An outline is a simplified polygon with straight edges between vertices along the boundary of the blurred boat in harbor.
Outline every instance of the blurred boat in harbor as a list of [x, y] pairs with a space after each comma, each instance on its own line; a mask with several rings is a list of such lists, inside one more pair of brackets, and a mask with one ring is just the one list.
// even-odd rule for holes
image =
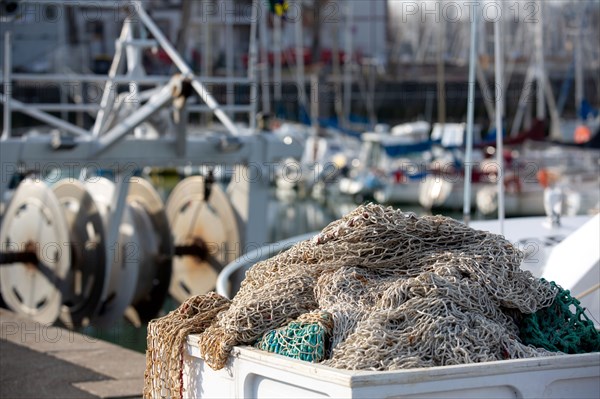
[[421, 120], [413, 123], [408, 123], [395, 126], [390, 130], [387, 125], [377, 125], [373, 132], [366, 132], [361, 135], [362, 142], [359, 158], [352, 162], [353, 168], [348, 172], [348, 176], [340, 179], [339, 184], [339, 192], [356, 198], [359, 202], [366, 198], [373, 198], [376, 192], [389, 184], [391, 179], [403, 170], [411, 170], [413, 175], [427, 157], [432, 145], [429, 135], [430, 124]]
[[[286, 190], [296, 189], [307, 195], [311, 193], [314, 187], [319, 184], [329, 184], [337, 179], [349, 164], [358, 157], [360, 142], [357, 138], [345, 134], [339, 130], [331, 128], [318, 128], [317, 134], [313, 133], [312, 127], [299, 124], [294, 133], [301, 136], [300, 140], [304, 141], [304, 149], [300, 159], [288, 159], [281, 163], [275, 178], [276, 185], [279, 189]], [[281, 134], [276, 129], [275, 134]]]
[[[513, 151], [519, 157], [507, 171], [505, 178], [505, 211], [507, 216], [519, 216], [542, 215], [547, 213], [544, 203], [545, 197], [552, 195], [560, 197], [563, 205], [561, 213], [567, 215], [587, 214], [598, 210], [600, 206], [600, 151], [592, 149], [559, 146], [546, 143], [531, 144], [525, 146], [519, 151]], [[480, 188], [477, 194], [476, 202], [478, 211], [487, 216], [497, 213], [497, 186], [491, 183]]]

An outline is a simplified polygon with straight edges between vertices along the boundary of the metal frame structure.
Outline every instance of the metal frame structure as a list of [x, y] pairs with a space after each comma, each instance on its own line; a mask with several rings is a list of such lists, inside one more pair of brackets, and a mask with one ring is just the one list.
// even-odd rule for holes
[[[243, 173], [237, 179], [246, 184], [247, 201], [234, 201], [240, 214], [246, 217], [245, 236], [260, 244], [267, 242], [267, 233], [264, 227], [267, 211], [268, 172], [274, 163], [286, 157], [298, 155], [294, 146], [287, 145], [270, 134], [258, 133], [243, 136], [224, 110], [251, 112], [257, 107], [252, 102], [249, 106], [221, 107], [208, 91], [201, 78], [197, 77], [143, 8], [142, 0], [127, 2], [135, 11], [135, 22], [129, 14], [117, 43], [116, 51], [106, 85], [121, 82], [139, 83], [143, 82], [164, 83], [159, 89], [147, 93], [148, 101], [134, 109], [122, 120], [112, 125], [106, 123], [106, 116], [112, 112], [117, 100], [111, 97], [111, 90], [105, 90], [94, 128], [89, 131], [49, 114], [44, 110], [87, 110], [97, 106], [70, 104], [25, 104], [12, 99], [10, 90], [2, 95], [1, 101], [4, 105], [4, 127], [0, 142], [0, 156], [2, 167], [0, 185], [0, 198], [4, 199], [10, 175], [20, 170], [44, 171], [53, 168], [80, 170], [91, 168], [107, 168], [114, 171], [118, 182], [113, 203], [108, 242], [116, 242], [117, 230], [128, 189], [127, 183], [133, 172], [147, 166], [168, 167], [205, 164], [228, 165], [241, 165]], [[180, 73], [168, 79], [161, 77], [130, 73], [126, 76], [117, 76], [123, 58], [127, 58], [129, 72], [137, 70], [141, 45], [159, 45], [168, 55]], [[186, 106], [186, 98], [194, 90], [210, 110], [226, 128], [227, 132], [222, 134], [211, 133], [189, 136], [186, 131], [185, 111], [206, 110], [204, 106]], [[167, 107], [172, 107], [175, 114], [175, 131], [153, 139], [141, 139], [129, 133]], [[13, 111], [23, 112], [62, 131], [58, 136], [47, 135], [14, 137], [11, 133], [11, 115]], [[4, 83], [8, 89], [14, 79], [55, 80], [65, 79], [59, 76], [16, 74], [11, 77], [10, 54], [10, 32], [6, 35]], [[135, 39], [129, 30], [131, 23], [138, 23], [153, 36], [153, 40]], [[252, 79], [235, 78], [225, 83], [241, 83], [256, 87]], [[95, 5], [108, 8], [123, 7], [122, 3], [106, 2]], [[67, 1], [54, 2], [67, 6], [80, 6], [81, 2]], [[82, 76], [81, 81], [98, 81], [98, 76]], [[38, 0], [26, 2], [43, 4], [49, 1]], [[216, 82], [216, 78], [205, 81]]]

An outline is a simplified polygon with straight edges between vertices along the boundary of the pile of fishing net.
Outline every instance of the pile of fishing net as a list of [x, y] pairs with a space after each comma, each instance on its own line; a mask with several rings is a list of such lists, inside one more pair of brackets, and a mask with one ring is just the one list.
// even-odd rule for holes
[[[297, 244], [287, 251], [255, 265], [248, 271], [239, 291], [231, 302], [214, 294], [198, 298], [197, 315], [187, 320], [176, 311], [150, 324], [148, 335], [146, 390], [162, 387], [164, 396], [179, 396], [181, 354], [185, 335], [193, 331], [199, 334], [199, 345], [203, 360], [214, 369], [223, 369], [233, 346], [253, 345], [268, 351], [344, 369], [390, 370], [459, 364], [551, 355], [556, 348], [530, 346], [519, 337], [525, 321], [531, 323], [533, 314], [552, 305], [561, 289], [520, 269], [522, 253], [501, 236], [474, 230], [455, 220], [440, 216], [419, 216], [372, 204], [362, 206], [329, 225], [315, 238]], [[539, 324], [525, 330], [534, 341], [544, 335], [544, 327]], [[592, 324], [591, 343], [598, 346], [600, 339]]]
[[148, 324], [144, 394], [144, 398], [176, 398], [183, 397], [182, 377], [183, 355], [184, 345], [189, 334], [202, 332], [213, 322], [217, 314], [227, 309], [230, 304], [230, 300], [215, 293], [210, 293], [205, 295], [197, 296], [190, 298], [183, 303], [178, 308], [162, 318], [152, 321]]

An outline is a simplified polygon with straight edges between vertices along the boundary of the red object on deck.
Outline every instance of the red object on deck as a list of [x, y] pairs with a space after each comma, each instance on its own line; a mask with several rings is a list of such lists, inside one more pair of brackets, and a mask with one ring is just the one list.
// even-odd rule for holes
[[588, 142], [591, 138], [591, 131], [588, 126], [583, 125], [579, 125], [575, 130], [574, 135], [574, 139], [575, 143], [580, 144], [582, 144]]

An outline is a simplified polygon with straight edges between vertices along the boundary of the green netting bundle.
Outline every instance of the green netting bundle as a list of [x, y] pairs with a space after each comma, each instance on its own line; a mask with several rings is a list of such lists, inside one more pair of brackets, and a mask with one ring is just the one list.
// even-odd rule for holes
[[551, 351], [572, 354], [600, 351], [600, 333], [596, 330], [592, 321], [585, 315], [584, 310], [576, 298], [571, 297], [569, 290], [565, 290], [552, 281], [551, 286], [559, 291], [551, 306], [544, 308], [532, 314], [525, 315], [520, 325], [520, 336], [524, 344], [540, 347]]
[[319, 362], [325, 359], [326, 353], [326, 345], [330, 338], [333, 327], [333, 319], [331, 314], [327, 312], [317, 311], [304, 314], [282, 327], [266, 332], [257, 342], [254, 346], [259, 349], [293, 358], [311, 362]]

